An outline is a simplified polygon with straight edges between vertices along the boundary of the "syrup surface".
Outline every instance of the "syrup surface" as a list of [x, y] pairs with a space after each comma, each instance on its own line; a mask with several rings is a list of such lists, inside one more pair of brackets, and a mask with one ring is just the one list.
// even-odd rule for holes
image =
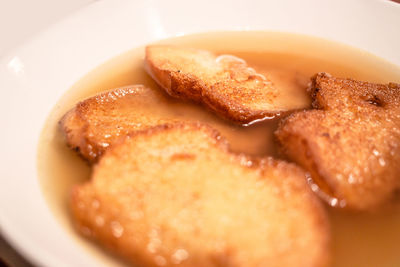
[[[160, 42], [210, 50], [220, 54], [231, 54], [243, 58], [252, 67], [288, 92], [286, 101], [298, 103], [309, 107], [310, 101], [305, 90], [311, 76], [318, 72], [327, 72], [335, 76], [379, 83], [400, 82], [400, 69], [379, 58], [360, 50], [326, 40], [294, 34], [270, 32], [222, 32], [192, 35], [169, 39]], [[79, 101], [100, 92], [115, 88], [132, 84], [141, 84], [159, 90], [157, 86], [145, 72], [143, 68], [144, 47], [133, 49], [110, 60], [87, 74], [72, 87], [58, 102], [49, 116], [41, 136], [38, 152], [38, 174], [43, 192], [53, 213], [77, 241], [77, 245], [83, 246], [103, 263], [112, 266], [120, 266], [121, 262], [75, 232], [68, 209], [68, 198], [72, 187], [89, 179], [90, 167], [74, 152], [67, 147], [57, 124], [61, 117]], [[400, 242], [400, 200], [394, 202], [376, 213], [351, 213], [327, 207], [331, 221], [332, 233], [333, 266], [397, 266], [400, 262], [399, 246]], [[215, 116], [201, 106], [191, 103], [186, 103], [173, 99], [166, 99], [167, 108], [141, 106], [142, 112], [171, 112], [179, 118], [192, 118], [208, 123], [218, 129], [230, 142], [232, 150], [254, 155], [279, 157], [273, 135], [279, 120], [268, 120], [246, 127], [234, 125]]]

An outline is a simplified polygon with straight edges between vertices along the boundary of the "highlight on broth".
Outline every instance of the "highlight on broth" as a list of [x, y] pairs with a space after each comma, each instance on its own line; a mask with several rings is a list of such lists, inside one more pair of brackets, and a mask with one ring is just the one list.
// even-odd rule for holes
[[[145, 49], [141, 46], [111, 60], [94, 70], [79, 81], [63, 96], [50, 115], [43, 130], [38, 153], [38, 164], [39, 178], [45, 195], [52, 210], [60, 221], [77, 241], [104, 264], [112, 266], [117, 266], [125, 264], [77, 234], [70, 212], [70, 199], [72, 188], [88, 182], [91, 174], [91, 166], [66, 146], [62, 131], [58, 128], [58, 122], [66, 112], [73, 109], [78, 102], [114, 88], [125, 87], [121, 92], [125, 93], [140, 90], [128, 85], [141, 84], [141, 98], [137, 100], [122, 98], [110, 104], [107, 109], [117, 110], [122, 107], [134, 118], [137, 114], [144, 116], [155, 125], [160, 123], [155, 122], [166, 115], [168, 119], [167, 123], [181, 121], [206, 123], [217, 130], [227, 141], [233, 154], [243, 153], [249, 156], [250, 160], [243, 161], [248, 165], [261, 166], [255, 159], [272, 157], [278, 160], [279, 164], [286, 164], [274, 135], [281, 122], [290, 112], [286, 113], [279, 119], [261, 121], [248, 126], [241, 126], [222, 118], [200, 104], [170, 97], [167, 91], [162, 90], [145, 71], [143, 67]], [[306, 36], [283, 33], [255, 32], [231, 32], [229, 33], [208, 33], [163, 40], [158, 45], [176, 45], [183, 47], [207, 50], [216, 55], [230, 54], [242, 59], [259, 74], [271, 80], [275, 87], [284, 89], [289, 102], [299, 103], [302, 108], [310, 109], [314, 96], [307, 92], [311, 77], [317, 72], [326, 72], [335, 77], [350, 78], [361, 81], [385, 84], [400, 81], [400, 71], [397, 67], [364, 52], [337, 43]], [[400, 200], [395, 196], [373, 212], [356, 212], [337, 209], [325, 206], [320, 218], [327, 212], [331, 229], [331, 248], [325, 248], [327, 254], [331, 254], [332, 266], [392, 266], [400, 261], [396, 246], [400, 240]], [[193, 254], [183, 248], [175, 248], [170, 251], [158, 252], [148, 257], [148, 264], [152, 266], [169, 264], [178, 258], [183, 260], [179, 263], [184, 265]], [[78, 117], [70, 116], [72, 122], [77, 122], [76, 117], [93, 123], [99, 113], [87, 113], [86, 104], [81, 107]], [[311, 250], [316, 260], [308, 265], [320, 265], [327, 261], [325, 253], [314, 251], [312, 245]], [[95, 137], [99, 125], [94, 123], [84, 129], [86, 136]], [[102, 144], [105, 151], [110, 144], [103, 140], [86, 138], [88, 145]], [[233, 260], [240, 264], [240, 257], [235, 257], [235, 253], [227, 255], [221, 253], [218, 259]], [[192, 156], [182, 155], [178, 153], [180, 157], [173, 157], [178, 164], [190, 162]], [[314, 236], [322, 248], [325, 244], [323, 231]], [[105, 129], [113, 128], [112, 119], [105, 124]], [[256, 229], [263, 229], [263, 224], [256, 221]], [[119, 125], [119, 134], [124, 135], [123, 125]], [[262, 260], [264, 252], [260, 252], [256, 259]], [[99, 96], [91, 105], [101, 103]], [[115, 232], [116, 220], [112, 221], [114, 226], [110, 231]], [[295, 254], [291, 253], [289, 258], [296, 259]], [[104, 116], [112, 114], [104, 110]], [[145, 256], [141, 263], [147, 264]], [[230, 245], [236, 243], [229, 238]], [[135, 110], [130, 109], [131, 104], [135, 106]], [[158, 235], [164, 233], [156, 229]], [[74, 126], [68, 130], [80, 128]], [[229, 264], [221, 260], [220, 264]], [[308, 188], [317, 189], [315, 185]], [[102, 151], [98, 155], [101, 160]]]

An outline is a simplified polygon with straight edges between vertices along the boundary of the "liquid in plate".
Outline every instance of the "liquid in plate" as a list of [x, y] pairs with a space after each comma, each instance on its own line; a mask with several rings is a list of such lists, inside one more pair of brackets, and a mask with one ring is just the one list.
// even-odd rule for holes
[[[268, 77], [278, 86], [284, 87], [292, 98], [288, 97], [287, 101], [294, 101], [305, 106], [309, 105], [310, 101], [305, 91], [310, 77], [316, 73], [323, 71], [339, 77], [350, 78], [377, 83], [400, 82], [400, 69], [374, 56], [354, 48], [317, 38], [286, 33], [266, 32], [223, 32], [192, 35], [165, 40], [160, 43], [176, 44], [184, 46], [211, 50], [219, 54], [232, 54], [246, 60], [249, 66]], [[74, 230], [68, 208], [68, 197], [72, 187], [89, 179], [91, 169], [76, 153], [68, 148], [57, 125], [60, 118], [79, 101], [102, 91], [132, 84], [141, 84], [157, 89], [156, 85], [143, 69], [144, 47], [134, 49], [114, 58], [92, 71], [75, 84], [59, 101], [49, 116], [42, 133], [38, 151], [38, 175], [43, 192], [52, 211], [69, 233], [83, 246], [103, 263], [112, 266], [120, 266], [121, 262], [77, 234]], [[400, 256], [398, 252], [400, 241], [400, 200], [395, 200], [393, 204], [387, 205], [377, 212], [371, 213], [356, 213], [341, 211], [327, 207], [332, 227], [332, 242], [333, 266], [397, 266], [400, 262]], [[175, 112], [178, 118], [192, 117], [207, 122], [219, 130], [229, 141], [233, 150], [259, 156], [268, 155], [278, 157], [273, 134], [279, 121], [266, 121], [246, 127], [236, 126], [219, 118], [195, 104], [169, 99], [167, 102], [168, 110], [144, 105], [138, 108], [145, 112]]]

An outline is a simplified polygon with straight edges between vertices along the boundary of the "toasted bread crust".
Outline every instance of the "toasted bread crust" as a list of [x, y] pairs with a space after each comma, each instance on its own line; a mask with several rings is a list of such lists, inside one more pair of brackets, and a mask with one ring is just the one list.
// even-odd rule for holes
[[146, 47], [145, 67], [147, 71], [160, 86], [170, 95], [179, 98], [192, 100], [203, 104], [221, 116], [236, 123], [246, 124], [259, 119], [276, 117], [288, 111], [286, 107], [281, 106], [275, 101], [279, 95], [279, 90], [264, 76], [257, 73], [242, 60], [230, 55], [217, 56], [207, 51], [194, 49], [170, 46], [153, 45]]
[[391, 83], [386, 85], [361, 82], [349, 79], [334, 78], [327, 74], [321, 73], [314, 76], [310, 92], [314, 100], [313, 106], [316, 110], [304, 111], [293, 114], [281, 122], [276, 134], [281, 145], [283, 153], [309, 171], [316, 182], [325, 192], [338, 199], [333, 202], [340, 206], [346, 206], [351, 209], [365, 210], [378, 208], [381, 204], [390, 199], [395, 191], [400, 187], [400, 105], [400, 85]]
[[68, 145], [73, 149], [78, 151], [82, 156], [90, 162], [96, 162], [106, 149], [120, 138], [126, 135], [130, 132], [144, 129], [165, 123], [177, 121], [171, 115], [152, 112], [145, 113], [139, 106], [146, 105], [150, 107], [156, 105], [165, 105], [164, 100], [165, 97], [158, 92], [142, 85], [133, 85], [125, 87], [114, 89], [97, 95], [84, 100], [79, 103], [71, 110], [63, 116], [59, 123], [61, 130], [64, 134]]
[[94, 169], [90, 182], [75, 188], [71, 203], [73, 214], [79, 230], [139, 266], [173, 266], [177, 264], [185, 266], [325, 266], [329, 258], [329, 229], [327, 217], [322, 206], [306, 184], [303, 171], [296, 166], [269, 158], [258, 159], [231, 153], [225, 140], [212, 128], [199, 124], [180, 123], [172, 125], [163, 125], [133, 133], [106, 151]]

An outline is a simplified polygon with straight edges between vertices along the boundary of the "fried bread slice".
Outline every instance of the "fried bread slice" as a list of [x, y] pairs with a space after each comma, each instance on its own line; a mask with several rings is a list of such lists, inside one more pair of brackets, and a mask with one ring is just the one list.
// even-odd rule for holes
[[303, 108], [301, 100], [299, 106], [286, 102], [279, 89], [271, 81], [248, 66], [244, 60], [230, 55], [223, 55], [219, 56], [204, 50], [163, 45], [146, 46], [145, 67], [152, 78], [173, 97], [193, 100], [203, 104], [221, 116], [232, 121], [243, 124], [266, 118], [273, 118], [291, 109]]
[[136, 130], [141, 130], [164, 123], [176, 121], [176, 116], [167, 110], [166, 98], [156, 90], [151, 89], [142, 85], [134, 85], [108, 91], [89, 98], [79, 103], [60, 120], [60, 127], [66, 138], [67, 145], [76, 150], [85, 158], [92, 162], [97, 161], [107, 148], [122, 136]]
[[176, 124], [159, 126], [143, 131], [134, 133], [108, 149], [95, 167], [90, 181], [74, 189], [71, 203], [73, 217], [80, 231], [138, 266], [220, 266], [325, 266], [329, 257], [329, 226], [323, 207], [306, 183], [303, 171], [294, 165], [270, 158], [256, 159], [229, 152], [226, 141], [212, 128], [199, 124]]
[[400, 85], [392, 83], [386, 85], [363, 82], [347, 79], [334, 78], [324, 73], [319, 73], [312, 80], [310, 91], [313, 101], [314, 110], [295, 113], [282, 122], [276, 133], [282, 147], [282, 151], [291, 159], [302, 166], [310, 172], [315, 182], [320, 186], [323, 191], [334, 198], [330, 199], [333, 205], [346, 206], [352, 209], [362, 210], [373, 209], [392, 197], [394, 193], [400, 186]]
[[119, 138], [134, 130], [140, 130], [149, 127], [168, 122], [166, 114], [158, 114], [150, 112], [144, 112], [137, 107], [146, 105], [148, 106], [157, 105], [161, 97], [157, 92], [141, 85], [135, 85], [116, 89], [103, 93], [87, 99], [79, 103], [60, 120], [60, 126], [65, 136], [68, 145], [79, 152], [82, 156], [91, 162], [95, 162], [109, 146]]

